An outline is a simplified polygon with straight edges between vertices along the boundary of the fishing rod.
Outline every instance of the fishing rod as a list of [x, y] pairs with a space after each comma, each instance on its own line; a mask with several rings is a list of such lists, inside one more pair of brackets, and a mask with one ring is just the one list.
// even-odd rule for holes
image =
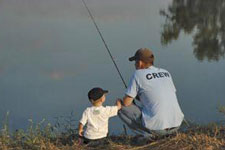
[[102, 41], [104, 44], [105, 48], [106, 48], [111, 59], [121, 79], [126, 89], [127, 87], [127, 86], [121, 73], [114, 59], [108, 46], [104, 39], [104, 38], [94, 18], [94, 17], [88, 7], [85, 1], [86, 0], [82, 0], [83, 3], [88, 12], [90, 17], [91, 17], [91, 19], [94, 24], [96, 29], [99, 34], [99, 37], [100, 35]]

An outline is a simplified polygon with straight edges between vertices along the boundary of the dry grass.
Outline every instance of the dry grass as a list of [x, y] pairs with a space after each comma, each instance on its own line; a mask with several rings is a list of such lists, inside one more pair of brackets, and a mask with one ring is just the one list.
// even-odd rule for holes
[[8, 123], [8, 114], [7, 114], [0, 133], [0, 150], [98, 150], [102, 149], [115, 150], [166, 150], [225, 150], [225, 126], [213, 123], [205, 126], [201, 125], [195, 125], [193, 124], [188, 127], [184, 128], [176, 134], [167, 137], [163, 137], [156, 139], [152, 139], [148, 141], [144, 145], [140, 145], [137, 141], [135, 137], [122, 135], [110, 136], [108, 138], [108, 143], [95, 146], [85, 145], [79, 145], [79, 139], [77, 134], [77, 130], [71, 127], [74, 127], [72, 118], [70, 115], [69, 120], [66, 120], [67, 124], [61, 125], [58, 120], [57, 125], [52, 126], [51, 124], [43, 124], [44, 120], [39, 123], [35, 124], [30, 119], [30, 127], [26, 131], [20, 130], [13, 132], [9, 132]]
[[192, 127], [185, 131], [177, 133], [177, 134], [172, 136], [161, 138], [153, 141], [149, 141], [146, 145], [137, 146], [133, 143], [134, 137], [121, 135], [119, 136], [112, 136], [108, 138], [109, 143], [106, 145], [101, 145], [93, 147], [86, 145], [79, 145], [78, 138], [76, 135], [70, 136], [72, 135], [61, 135], [58, 137], [53, 138], [44, 136], [39, 136], [35, 135], [33, 139], [28, 140], [25, 134], [29, 134], [30, 133], [22, 133], [24, 134], [21, 138], [17, 134], [5, 136], [4, 134], [1, 134], [0, 139], [0, 149], [3, 150], [80, 150], [84, 149], [84, 150], [88, 149], [95, 150], [103, 149], [120, 150], [146, 150], [150, 149], [155, 150], [172, 150], [176, 149], [183, 150], [225, 150], [225, 126], [209, 125], [202, 127], [198, 126]]

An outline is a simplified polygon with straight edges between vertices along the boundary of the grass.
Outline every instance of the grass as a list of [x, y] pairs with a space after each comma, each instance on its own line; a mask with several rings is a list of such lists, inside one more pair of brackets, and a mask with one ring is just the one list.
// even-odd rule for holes
[[[152, 140], [143, 145], [137, 145], [136, 138], [132, 136], [120, 135], [112, 136], [114, 135], [109, 136], [107, 140], [108, 142], [107, 144], [91, 146], [89, 145], [80, 145], [78, 138], [77, 131], [75, 128], [74, 121], [71, 116], [58, 118], [55, 125], [51, 125], [50, 123], [45, 123], [44, 119], [40, 122], [35, 124], [30, 118], [30, 126], [25, 130], [17, 130], [13, 132], [9, 132], [8, 119], [9, 113], [7, 113], [0, 134], [0, 150], [76, 150], [85, 149], [97, 150], [101, 149], [122, 150], [149, 150], [147, 149], [156, 150], [197, 150], [225, 150], [225, 126], [221, 124], [217, 124], [213, 123], [206, 125], [200, 125], [192, 124], [187, 128], [173, 135]], [[224, 113], [222, 106], [220, 112]]]

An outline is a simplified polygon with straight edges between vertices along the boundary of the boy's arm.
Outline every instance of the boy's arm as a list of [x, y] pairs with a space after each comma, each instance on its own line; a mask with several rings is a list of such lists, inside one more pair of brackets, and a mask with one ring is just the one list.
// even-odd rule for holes
[[87, 113], [87, 109], [83, 112], [82, 116], [81, 120], [80, 120], [78, 128], [78, 132], [80, 136], [83, 136], [83, 128], [85, 124], [86, 124], [88, 120]]
[[116, 104], [116, 105], [118, 109], [119, 110], [120, 110], [122, 106], [121, 102], [122, 100], [121, 99], [117, 99]]
[[121, 105], [121, 99], [117, 99], [116, 104], [113, 106], [106, 106], [106, 112], [108, 116], [108, 117], [112, 117], [117, 115], [118, 111], [120, 110], [122, 106]]
[[79, 132], [79, 136], [83, 136], [83, 124], [81, 123], [79, 123], [78, 132]]

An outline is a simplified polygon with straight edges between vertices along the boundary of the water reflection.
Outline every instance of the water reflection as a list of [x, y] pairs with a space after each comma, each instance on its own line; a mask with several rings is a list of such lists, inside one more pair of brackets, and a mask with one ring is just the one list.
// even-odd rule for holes
[[168, 9], [160, 11], [160, 14], [166, 18], [166, 19], [161, 36], [161, 42], [163, 45], [167, 45], [173, 41], [178, 39], [180, 34], [182, 31], [187, 34], [193, 34], [193, 45], [194, 49], [193, 52], [196, 58], [201, 61], [208, 59], [208, 61], [217, 61], [224, 57], [225, 49], [225, 0], [173, 0], [172, 4], [168, 6]]

